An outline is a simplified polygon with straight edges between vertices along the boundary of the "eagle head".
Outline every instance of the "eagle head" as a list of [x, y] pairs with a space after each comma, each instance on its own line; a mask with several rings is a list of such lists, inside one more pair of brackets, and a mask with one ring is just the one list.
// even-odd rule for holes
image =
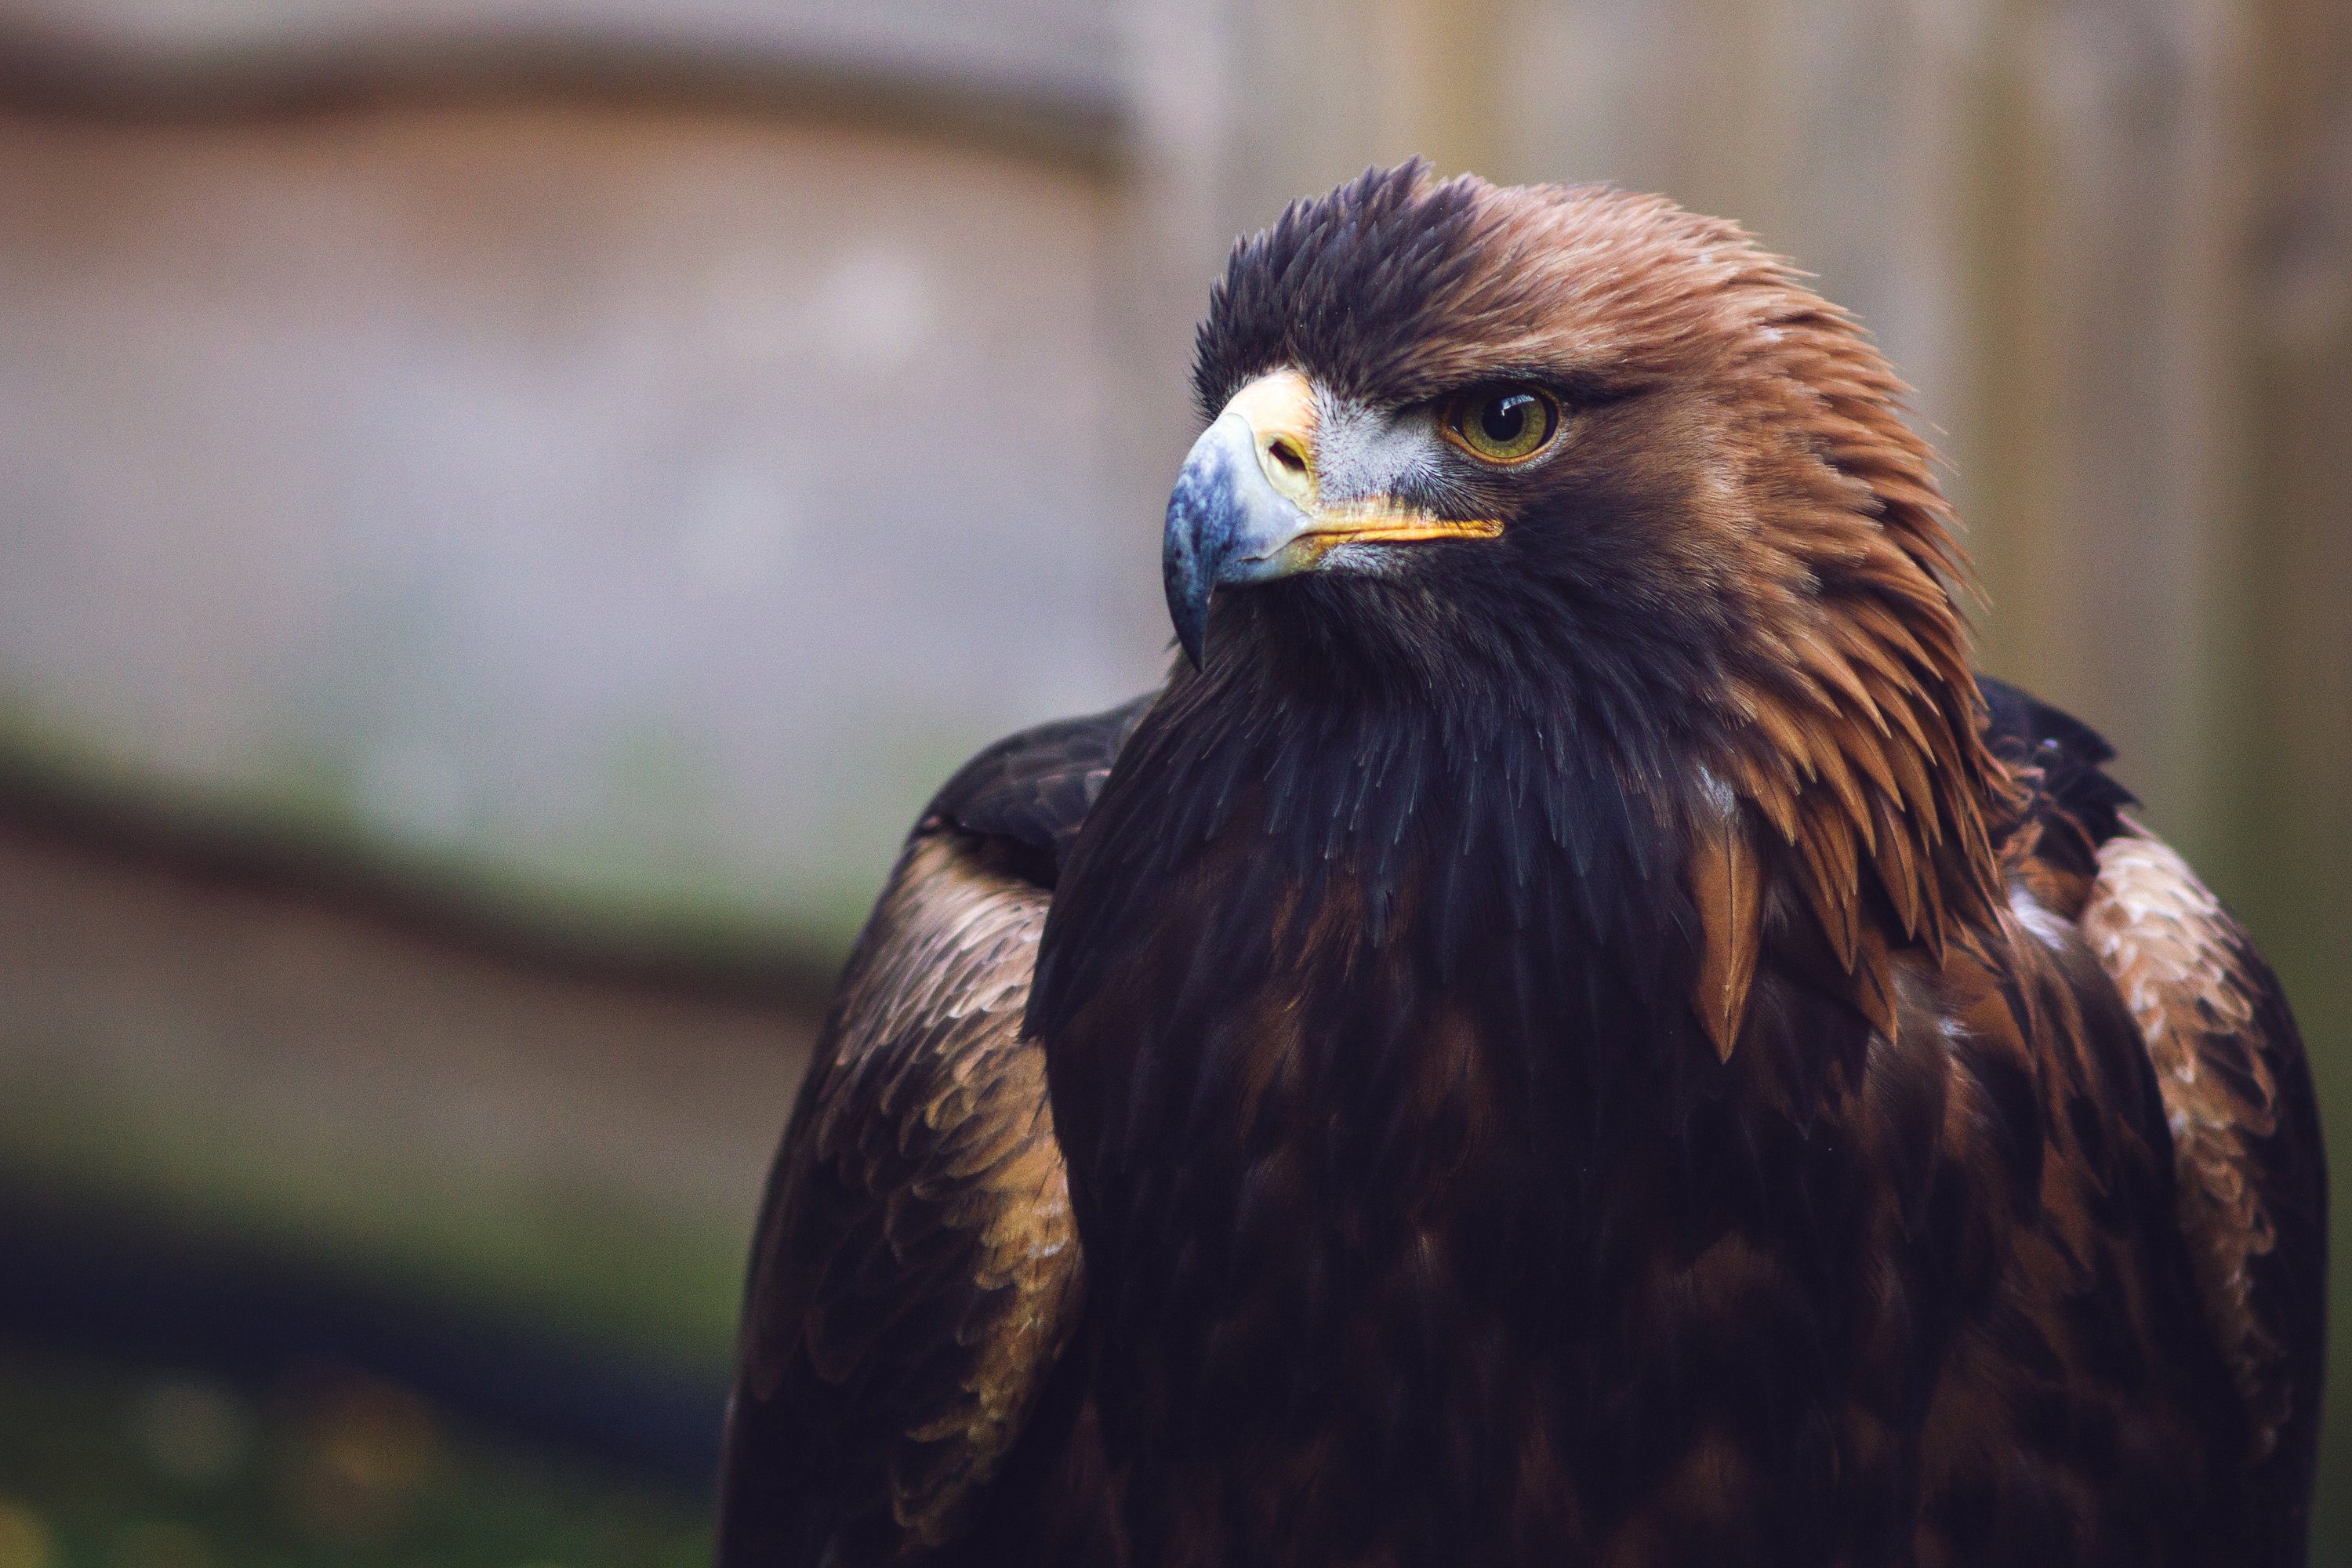
[[[1693, 842], [1756, 843], [1788, 864], [1850, 967], [1870, 925], [1939, 944], [1954, 914], [1990, 910], [1999, 879], [1987, 827], [2011, 785], [1983, 745], [1965, 620], [1949, 584], [1965, 574], [1928, 449], [1900, 418], [1901, 384], [1859, 328], [1735, 225], [1606, 186], [1501, 188], [1468, 175], [1439, 183], [1418, 160], [1292, 205], [1272, 227], [1237, 243], [1199, 334], [1194, 384], [1208, 426], [1182, 467], [1168, 512], [1163, 565], [1169, 609], [1195, 683], [1274, 686], [1291, 712], [1332, 701], [1436, 707], [1489, 725], [1570, 729]], [[1747, 848], [1698, 880], [1749, 880]]]

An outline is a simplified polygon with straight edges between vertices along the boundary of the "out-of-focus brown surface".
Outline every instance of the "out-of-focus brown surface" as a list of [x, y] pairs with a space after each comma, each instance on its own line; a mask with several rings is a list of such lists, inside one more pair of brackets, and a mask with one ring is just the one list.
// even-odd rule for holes
[[836, 953], [863, 914], [874, 878], [923, 795], [971, 749], [1026, 721], [1109, 704], [1150, 679], [1161, 634], [1108, 584], [1151, 576], [1148, 539], [1124, 555], [1103, 499], [1110, 342], [1098, 329], [1107, 194], [1081, 173], [937, 140], [726, 110], [528, 102], [386, 106], [182, 124], [0, 115], [0, 737], [180, 792], [216, 795], [348, 843], [436, 849], [620, 910], [667, 904]]
[[0, 1177], [64, 1185], [245, 1242], [320, 1257], [347, 1269], [393, 1274], [501, 1317], [623, 1339], [653, 1359], [707, 1369], [729, 1344], [742, 1250], [768, 1158], [806, 1061], [815, 1023], [804, 994], [684, 972], [658, 977], [602, 977], [586, 952], [565, 960], [502, 953], [463, 925], [443, 930], [322, 877], [257, 884], [225, 855], [208, 868], [96, 823], [61, 825], [0, 807]]

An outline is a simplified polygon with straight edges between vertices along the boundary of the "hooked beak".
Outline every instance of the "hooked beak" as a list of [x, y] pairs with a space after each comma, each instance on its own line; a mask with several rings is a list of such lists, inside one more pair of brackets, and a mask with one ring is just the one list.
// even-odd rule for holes
[[1318, 568], [1341, 545], [1496, 537], [1503, 531], [1500, 521], [1444, 519], [1387, 496], [1325, 502], [1318, 480], [1317, 406], [1313, 387], [1300, 372], [1285, 369], [1264, 375], [1237, 393], [1192, 447], [1179, 475], [1168, 510], [1163, 550], [1163, 582], [1169, 611], [1180, 644], [1196, 668], [1202, 663], [1208, 608], [1218, 586], [1265, 582]]

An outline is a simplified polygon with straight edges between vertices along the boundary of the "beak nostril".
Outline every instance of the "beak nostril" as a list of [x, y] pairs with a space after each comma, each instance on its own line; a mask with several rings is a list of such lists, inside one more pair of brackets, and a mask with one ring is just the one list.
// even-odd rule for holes
[[1271, 456], [1286, 469], [1294, 473], [1303, 475], [1307, 470], [1307, 464], [1303, 454], [1292, 441], [1284, 437], [1276, 437], [1269, 443], [1268, 449]]

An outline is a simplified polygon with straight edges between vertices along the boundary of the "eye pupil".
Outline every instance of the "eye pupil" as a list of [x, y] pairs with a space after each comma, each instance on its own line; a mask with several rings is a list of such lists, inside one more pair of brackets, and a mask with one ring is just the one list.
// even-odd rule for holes
[[1512, 394], [1492, 399], [1485, 405], [1480, 417], [1482, 433], [1496, 445], [1507, 447], [1517, 443], [1525, 432], [1534, 410], [1534, 399], [1527, 394]]

